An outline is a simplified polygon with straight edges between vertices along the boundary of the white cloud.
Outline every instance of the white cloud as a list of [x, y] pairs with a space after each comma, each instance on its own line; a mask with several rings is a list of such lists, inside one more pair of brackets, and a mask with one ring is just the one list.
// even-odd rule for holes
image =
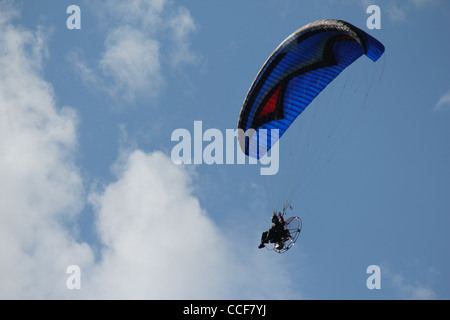
[[173, 35], [173, 39], [174, 45], [171, 51], [171, 59], [173, 64], [176, 65], [183, 62], [188, 63], [193, 63], [198, 59], [198, 55], [194, 53], [190, 50], [190, 44], [188, 40], [191, 34], [195, 31], [197, 27], [195, 23], [188, 10], [182, 7], [178, 8], [176, 12], [169, 21], [169, 25], [171, 29]]
[[[91, 197], [98, 215], [97, 225], [99, 237], [104, 245], [104, 249], [101, 254], [102, 260], [94, 269], [88, 280], [91, 284], [86, 290], [95, 297], [110, 298], [191, 299], [209, 299], [271, 297], [289, 297], [288, 278], [283, 272], [283, 268], [268, 261], [253, 259], [247, 253], [245, 258], [239, 257], [231, 250], [230, 239], [223, 234], [207, 215], [191, 190], [191, 177], [183, 167], [175, 166], [167, 155], [157, 152], [147, 154], [137, 150], [122, 158], [124, 162], [116, 167], [118, 179]], [[279, 271], [275, 274], [270, 271], [275, 269]]]
[[[86, 202], [82, 176], [74, 161], [78, 142], [77, 132], [78, 116], [71, 107], [57, 107], [52, 86], [43, 79], [43, 62], [46, 56], [47, 44], [45, 34], [14, 26], [10, 20], [18, 15], [15, 9], [0, 11], [0, 98], [0, 221], [0, 298], [9, 299], [32, 298], [40, 299], [83, 298], [277, 298], [296, 298], [289, 289], [290, 279], [284, 267], [271, 256], [263, 255], [252, 245], [252, 255], [241, 242], [238, 249], [230, 236], [222, 233], [202, 208], [192, 189], [192, 174], [184, 168], [173, 165], [169, 157], [157, 152], [147, 154], [138, 150], [122, 154], [114, 167], [118, 178], [102, 190], [91, 194], [89, 198], [95, 209], [97, 233], [102, 249], [96, 260], [89, 244], [76, 242], [77, 218]], [[68, 290], [66, 268], [74, 264], [81, 268], [81, 290]]]
[[84, 53], [78, 49], [76, 49], [68, 54], [67, 59], [72, 65], [75, 72], [79, 76], [83, 83], [91, 87], [92, 86], [101, 87], [103, 86], [102, 81], [103, 79], [92, 69], [87, 65], [84, 57]]
[[436, 5], [444, 2], [441, 0], [397, 0], [395, 1], [391, 1], [385, 4], [384, 3], [380, 4], [381, 9], [386, 11], [388, 15], [391, 20], [398, 22], [402, 22], [407, 20], [407, 17], [411, 10], [416, 10], [418, 9], [423, 10], [425, 6]]
[[404, 278], [403, 274], [394, 272], [389, 268], [383, 266], [382, 271], [384, 278], [388, 279], [391, 285], [395, 290], [400, 299], [411, 300], [433, 300], [437, 299], [437, 294], [429, 285], [421, 283], [417, 281], [412, 283]]
[[[0, 298], [48, 298], [63, 297], [67, 291], [61, 284], [65, 284], [65, 269], [74, 258], [82, 265], [88, 263], [93, 257], [88, 247], [73, 240], [72, 230], [62, 227], [65, 223], [73, 221], [83, 204], [83, 190], [81, 177], [72, 159], [77, 145], [76, 125], [78, 121], [76, 114], [71, 108], [57, 108], [54, 100], [53, 89], [41, 76], [43, 59], [47, 56], [45, 35], [41, 32], [33, 32], [15, 27], [10, 23], [12, 18], [17, 17], [18, 13], [12, 5], [6, 11], [0, 11], [0, 97], [0, 254]], [[1, 2], [3, 10], [5, 2]]]
[[[190, 177], [185, 171], [173, 165], [169, 158], [158, 152], [151, 154], [135, 151], [127, 159], [119, 170], [119, 179], [107, 186], [104, 192], [92, 196], [98, 216], [97, 226], [100, 238], [105, 247], [102, 253], [102, 262], [95, 271], [93, 279], [96, 288], [102, 290], [98, 294], [111, 298], [125, 297], [132, 298], [183, 298], [220, 297], [221, 293], [227, 285], [224, 281], [227, 272], [226, 247], [219, 231], [201, 208], [199, 202], [189, 191]], [[112, 286], [115, 290], [103, 290]]]
[[111, 95], [116, 95], [123, 98], [128, 101], [133, 101], [135, 96], [144, 96], [148, 94], [151, 97], [156, 95], [161, 87], [162, 81], [159, 53], [159, 42], [148, 38], [140, 31], [127, 26], [115, 28], [108, 36], [105, 43], [105, 51], [103, 54], [99, 65], [104, 75], [112, 77], [114, 85], [109, 88]]
[[0, 12], [2, 13], [0, 16], [0, 25], [2, 25], [6, 24], [13, 19], [19, 17], [20, 15], [20, 11], [16, 9], [16, 4], [11, 0], [2, 0], [4, 1], [0, 1]]
[[387, 5], [386, 6], [386, 11], [391, 20], [399, 22], [400, 21], [405, 21], [406, 17], [406, 9], [404, 6], [404, 4], [400, 4], [400, 5], [394, 2], [392, 2]]
[[103, 4], [103, 5], [108, 15], [124, 24], [136, 27], [141, 27], [151, 33], [159, 30], [163, 20], [161, 16], [168, 5], [168, 0], [130, 0], [125, 2], [120, 0], [110, 0]]
[[397, 275], [392, 275], [391, 280], [400, 297], [403, 299], [414, 300], [433, 300], [437, 298], [437, 296], [433, 289], [425, 285], [421, 284], [410, 284], [405, 281], [404, 277], [400, 274], [395, 274]]
[[197, 27], [188, 10], [183, 7], [177, 7], [171, 2], [164, 0], [136, 0], [124, 2], [119, 0], [105, 2], [100, 9], [96, 7], [96, 11], [107, 26], [107, 33], [103, 49], [98, 66], [91, 67], [84, 61], [82, 52], [68, 54], [69, 58], [78, 73], [87, 86], [95, 85], [101, 92], [106, 92], [115, 99], [131, 102], [141, 98], [154, 98], [158, 96], [164, 84], [164, 69], [178, 67], [182, 63], [194, 63], [198, 61], [198, 55], [193, 52], [190, 47], [190, 36], [196, 31]]
[[447, 110], [450, 109], [450, 90], [449, 90], [441, 97], [437, 103], [434, 108], [435, 111]]

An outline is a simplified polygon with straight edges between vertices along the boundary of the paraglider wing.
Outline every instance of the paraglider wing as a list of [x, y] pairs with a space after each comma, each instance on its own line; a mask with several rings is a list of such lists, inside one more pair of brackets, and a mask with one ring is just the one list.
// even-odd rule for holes
[[[347, 67], [364, 54], [374, 61], [378, 60], [384, 52], [384, 47], [379, 41], [360, 29], [344, 21], [327, 19], [313, 22], [301, 28], [290, 36], [275, 50], [262, 67], [249, 90], [240, 113], [238, 124], [238, 135], [241, 149], [246, 155], [259, 159], [276, 143], [267, 131], [273, 129], [278, 129], [278, 137], [282, 136], [292, 123], [325, 87]], [[264, 133], [264, 139], [258, 137]]]

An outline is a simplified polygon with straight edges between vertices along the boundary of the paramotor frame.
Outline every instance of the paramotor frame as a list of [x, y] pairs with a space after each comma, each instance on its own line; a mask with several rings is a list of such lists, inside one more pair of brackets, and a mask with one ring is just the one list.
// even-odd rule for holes
[[286, 233], [285, 233], [280, 241], [274, 243], [270, 243], [274, 245], [266, 245], [266, 249], [273, 250], [278, 253], [283, 253], [287, 251], [294, 245], [300, 234], [302, 227], [302, 220], [298, 217], [294, 216], [289, 218], [285, 220], [285, 229]]

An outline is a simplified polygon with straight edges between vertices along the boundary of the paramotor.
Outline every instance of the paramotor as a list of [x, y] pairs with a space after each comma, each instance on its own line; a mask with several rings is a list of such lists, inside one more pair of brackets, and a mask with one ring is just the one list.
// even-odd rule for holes
[[284, 231], [282, 237], [281, 235], [281, 240], [275, 242], [269, 241], [265, 247], [270, 250], [273, 250], [278, 253], [283, 253], [290, 249], [294, 245], [300, 234], [302, 226], [302, 220], [298, 217], [294, 216], [287, 219], [285, 221]]

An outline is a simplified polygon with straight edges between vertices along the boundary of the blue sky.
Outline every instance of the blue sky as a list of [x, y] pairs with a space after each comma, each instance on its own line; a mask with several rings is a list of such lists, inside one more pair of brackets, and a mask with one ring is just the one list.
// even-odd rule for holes
[[[141, 298], [146, 299], [448, 299], [450, 295], [449, 261], [450, 164], [450, 83], [449, 4], [446, 0], [366, 1], [349, 0], [281, 1], [196, 1], [139, 0], [127, 1], [23, 1], [0, 1], [0, 253], [0, 297], [10, 299], [36, 298], [41, 299]], [[303, 219], [303, 229], [295, 248], [282, 255], [257, 248], [261, 232], [268, 228], [274, 203], [269, 194], [284, 184], [280, 177], [260, 177], [258, 165], [176, 165], [171, 162], [172, 132], [180, 127], [192, 131], [195, 121], [202, 121], [203, 128], [234, 129], [247, 91], [262, 64], [283, 39], [308, 22], [328, 18], [345, 20], [370, 33], [385, 45], [386, 53], [378, 65], [364, 64], [353, 70], [356, 81], [375, 74], [377, 78], [361, 115], [353, 129], [336, 133], [345, 137], [335, 152], [324, 147], [331, 159], [314, 174], [306, 172], [312, 179], [305, 190], [292, 199], [293, 213]], [[381, 30], [368, 30], [366, 8], [373, 3], [381, 8]], [[66, 7], [74, 4], [81, 8], [81, 30], [68, 30]], [[373, 264], [381, 267], [381, 289], [368, 290], [366, 268]], [[68, 290], [66, 268], [75, 264], [81, 269], [81, 290]], [[325, 97], [331, 102], [339, 94], [340, 86]], [[345, 103], [352, 103], [351, 94], [344, 97]]]

